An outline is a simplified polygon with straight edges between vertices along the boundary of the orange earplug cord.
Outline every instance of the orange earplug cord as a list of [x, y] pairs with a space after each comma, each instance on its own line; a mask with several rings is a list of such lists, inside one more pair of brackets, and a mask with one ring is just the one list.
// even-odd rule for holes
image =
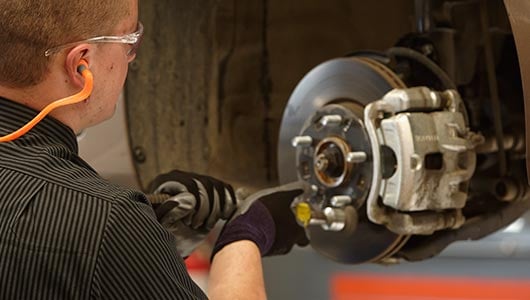
[[53, 110], [60, 107], [77, 103], [81, 102], [87, 99], [90, 95], [93, 89], [93, 76], [91, 72], [88, 68], [88, 62], [82, 59], [78, 68], [78, 72], [80, 72], [85, 80], [85, 84], [82, 90], [78, 93], [72, 96], [55, 101], [46, 106], [35, 118], [30, 121], [25, 125], [16, 131], [0, 138], [0, 143], [5, 142], [9, 142], [19, 138], [28, 132], [36, 125]]

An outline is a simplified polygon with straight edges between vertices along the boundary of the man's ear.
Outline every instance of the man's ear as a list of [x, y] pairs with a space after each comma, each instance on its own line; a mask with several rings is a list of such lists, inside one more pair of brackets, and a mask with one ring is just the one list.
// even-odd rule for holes
[[78, 72], [78, 68], [80, 64], [81, 60], [87, 61], [90, 67], [90, 59], [89, 54], [91, 53], [90, 49], [91, 45], [87, 44], [82, 44], [75, 47], [68, 52], [66, 56], [65, 65], [65, 70], [68, 76], [70, 82], [77, 87], [81, 89], [84, 85], [84, 79], [80, 72]]

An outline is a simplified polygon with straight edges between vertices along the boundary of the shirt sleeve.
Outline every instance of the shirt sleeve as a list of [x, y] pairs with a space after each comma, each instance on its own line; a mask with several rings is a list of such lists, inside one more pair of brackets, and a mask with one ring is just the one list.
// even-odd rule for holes
[[107, 222], [104, 235], [98, 255], [92, 282], [92, 298], [97, 299], [208, 299], [201, 290], [191, 279], [181, 258], [176, 251], [175, 240], [173, 236], [159, 224], [150, 205], [143, 202], [130, 199], [132, 197], [144, 197], [139, 193], [138, 195], [128, 195], [127, 199], [118, 200], [114, 202]]

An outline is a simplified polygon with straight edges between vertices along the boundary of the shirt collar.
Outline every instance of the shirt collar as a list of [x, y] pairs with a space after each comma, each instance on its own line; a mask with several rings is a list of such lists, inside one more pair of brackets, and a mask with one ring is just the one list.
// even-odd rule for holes
[[[52, 117], [47, 116], [25, 135], [13, 142], [16, 143], [22, 143], [34, 146], [58, 145], [63, 145], [71, 152], [78, 154], [78, 145], [76, 136], [72, 129], [61, 122]], [[39, 112], [33, 109], [18, 103], [0, 97], [0, 137], [9, 134], [19, 129], [36, 116]]]

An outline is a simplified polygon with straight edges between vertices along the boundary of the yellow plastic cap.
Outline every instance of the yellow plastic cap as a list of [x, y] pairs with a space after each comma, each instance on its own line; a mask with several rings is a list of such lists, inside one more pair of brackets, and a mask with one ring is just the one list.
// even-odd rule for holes
[[305, 227], [307, 227], [311, 218], [311, 208], [309, 204], [304, 202], [301, 202], [296, 205], [296, 207], [295, 211], [296, 217], [304, 226]]

